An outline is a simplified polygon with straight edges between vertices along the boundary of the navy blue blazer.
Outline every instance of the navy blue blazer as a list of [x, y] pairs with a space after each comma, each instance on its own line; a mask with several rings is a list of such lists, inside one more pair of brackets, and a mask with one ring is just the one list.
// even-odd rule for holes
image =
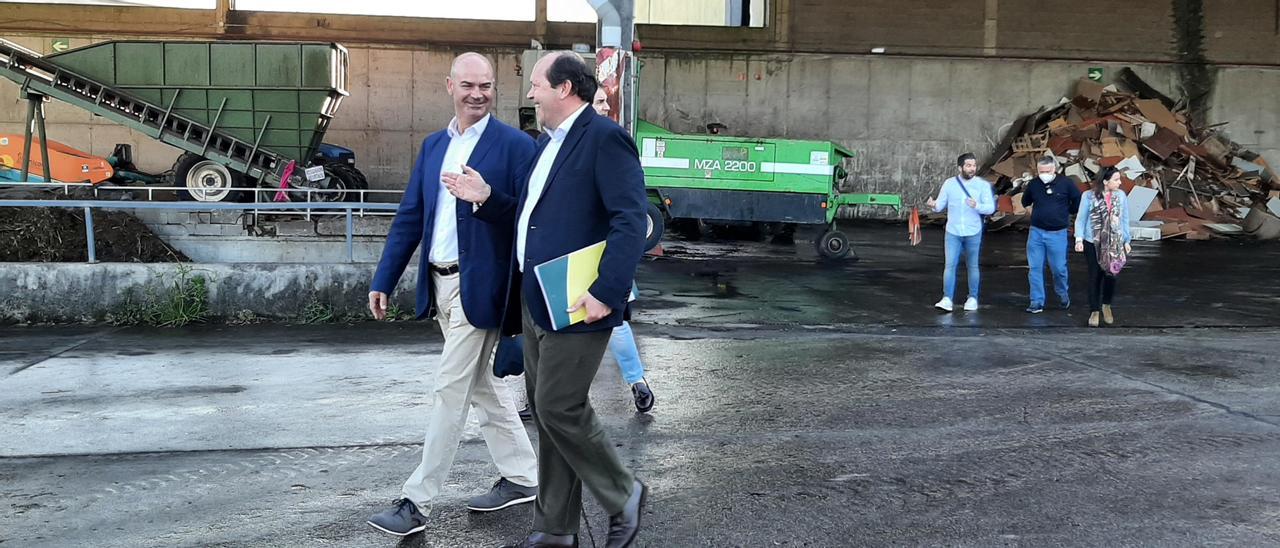
[[[436, 312], [429, 267], [436, 202], [441, 181], [441, 166], [451, 138], [445, 129], [424, 138], [407, 188], [391, 226], [386, 244], [373, 279], [372, 290], [391, 294], [416, 249], [421, 248], [416, 297], [416, 314], [418, 318], [434, 316]], [[464, 311], [470, 323], [477, 328], [494, 329], [501, 327], [508, 287], [507, 282], [514, 245], [514, 218], [484, 217], [474, 213], [472, 204], [456, 199], [461, 299]], [[491, 117], [467, 163], [484, 177], [500, 203], [505, 201], [500, 197], [518, 195], [532, 163], [536, 143], [528, 135]]]
[[[643, 172], [634, 140], [618, 124], [598, 115], [588, 106], [570, 128], [549, 172], [547, 181], [530, 217], [523, 274], [518, 270], [513, 252], [504, 333], [520, 332], [520, 309], [522, 295], [536, 324], [549, 332], [552, 328], [546, 306], [534, 274], [534, 266], [601, 241], [607, 241], [597, 279], [588, 291], [613, 310], [610, 316], [591, 324], [581, 323], [568, 327], [560, 332], [588, 332], [614, 329], [628, 314], [628, 299], [632, 290], [635, 271], [644, 251], [647, 207]], [[527, 175], [518, 197], [491, 198], [477, 214], [499, 218], [520, 218], [529, 184]], [[534, 163], [551, 138], [544, 134], [538, 141], [538, 147], [527, 171], [532, 174]]]

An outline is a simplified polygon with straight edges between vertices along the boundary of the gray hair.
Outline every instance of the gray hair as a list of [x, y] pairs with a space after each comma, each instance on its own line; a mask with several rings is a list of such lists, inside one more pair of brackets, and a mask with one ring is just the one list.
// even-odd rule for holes
[[1055, 158], [1047, 155], [1042, 157], [1038, 161], [1038, 165], [1046, 166], [1054, 166], [1056, 169], [1057, 163]]

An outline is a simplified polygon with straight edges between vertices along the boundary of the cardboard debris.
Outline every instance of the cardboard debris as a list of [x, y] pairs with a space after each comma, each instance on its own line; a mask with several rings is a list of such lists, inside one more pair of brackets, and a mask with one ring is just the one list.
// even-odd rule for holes
[[1104, 158], [1122, 158], [1126, 156], [1120, 145], [1120, 140], [1115, 137], [1103, 137], [1102, 142], [1101, 156]]
[[1146, 168], [1142, 164], [1138, 156], [1135, 154], [1126, 158], [1114, 166], [1126, 177], [1131, 178], [1136, 178], [1146, 172]]
[[1182, 143], [1182, 139], [1174, 132], [1160, 127], [1156, 132], [1142, 142], [1143, 147], [1157, 156], [1160, 160], [1165, 160], [1171, 155], [1178, 150], [1178, 146]]
[[1160, 127], [1173, 131], [1184, 138], [1187, 137], [1187, 130], [1167, 108], [1159, 100], [1135, 100], [1134, 104], [1146, 119], [1151, 121]]
[[1077, 83], [1073, 103], [1082, 108], [1091, 108], [1095, 106], [1099, 103], [1104, 92], [1104, 86], [1093, 81], [1087, 78], [1081, 78]]
[[1161, 239], [1162, 233], [1160, 227], [1131, 227], [1130, 229], [1131, 239], [1139, 241], [1156, 241]]
[[1243, 234], [1243, 229], [1240, 225], [1227, 223], [1206, 223], [1205, 226], [1221, 234]]
[[[1014, 198], [993, 216], [994, 226], [1025, 225], [1025, 214], [1017, 199], [1036, 170], [1034, 161], [1041, 155], [1052, 154], [1059, 162], [1061, 172], [1086, 188], [1105, 167], [1117, 167], [1123, 174], [1123, 187], [1130, 194], [1131, 222], [1156, 221], [1157, 226], [1138, 226], [1148, 237], [1157, 230], [1162, 237], [1184, 237], [1195, 240], [1246, 234], [1265, 238], [1274, 224], [1280, 238], [1280, 178], [1262, 157], [1219, 134], [1221, 124], [1199, 127], [1183, 109], [1186, 101], [1176, 101], [1155, 90], [1128, 68], [1119, 71], [1118, 85], [1104, 86], [1086, 79], [1076, 82], [1073, 97], [1016, 119], [979, 172], [993, 182], [1000, 195]], [[1253, 229], [1245, 226], [1251, 217]]]
[[1248, 161], [1238, 157], [1232, 161], [1233, 168], [1234, 167], [1241, 170], [1244, 175], [1253, 176], [1262, 176], [1264, 167], [1259, 164]]
[[1244, 220], [1242, 227], [1245, 233], [1257, 239], [1267, 240], [1280, 239], [1280, 218], [1270, 212], [1268, 212], [1266, 208], [1254, 205], [1249, 211]]
[[1088, 183], [1091, 179], [1089, 175], [1085, 172], [1084, 166], [1077, 164], [1073, 164], [1065, 167], [1064, 174], [1069, 177], [1070, 177], [1078, 183]]
[[1131, 223], [1141, 220], [1157, 197], [1157, 191], [1150, 188], [1135, 186], [1132, 191], [1128, 196], [1129, 214]]

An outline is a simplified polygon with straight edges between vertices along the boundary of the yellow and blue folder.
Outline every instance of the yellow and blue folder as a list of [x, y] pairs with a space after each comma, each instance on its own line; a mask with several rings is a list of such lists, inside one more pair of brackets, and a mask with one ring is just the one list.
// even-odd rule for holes
[[[583, 309], [571, 314], [567, 311], [585, 294], [598, 277], [599, 266], [606, 244], [605, 240], [535, 266], [534, 270], [554, 330], [560, 330], [585, 320], [588, 312]], [[638, 292], [633, 284], [632, 293], [627, 302], [634, 301]]]

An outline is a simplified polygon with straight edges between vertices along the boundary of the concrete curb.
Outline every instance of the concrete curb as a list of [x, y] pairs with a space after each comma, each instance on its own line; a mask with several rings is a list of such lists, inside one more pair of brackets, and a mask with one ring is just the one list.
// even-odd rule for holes
[[[367, 295], [375, 264], [317, 264], [101, 263], [0, 263], [0, 323], [77, 322], [103, 321], [108, 314], [121, 312], [131, 300], [136, 302], [148, 293], [164, 294], [179, 280], [183, 268], [190, 268], [190, 276], [202, 276], [207, 280], [209, 313], [216, 318], [233, 318], [247, 314], [266, 319], [295, 319], [311, 304], [318, 303], [327, 307], [337, 316], [349, 314], [367, 314]], [[412, 314], [417, 267], [410, 265], [392, 302], [402, 310]]]

